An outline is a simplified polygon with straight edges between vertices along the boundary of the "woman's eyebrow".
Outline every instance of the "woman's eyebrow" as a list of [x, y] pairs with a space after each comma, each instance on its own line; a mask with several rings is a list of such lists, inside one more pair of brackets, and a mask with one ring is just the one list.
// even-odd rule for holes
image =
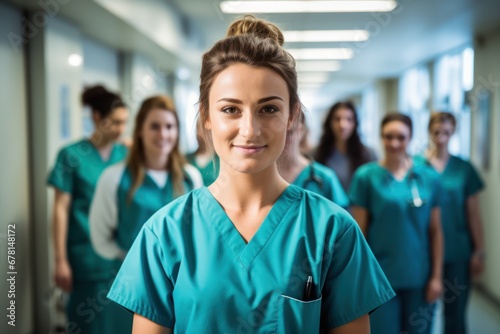
[[[271, 100], [278, 99], [284, 102], [283, 98], [282, 98], [278, 96], [270, 96], [258, 100], [257, 103], [262, 103], [267, 102]], [[217, 101], [218, 102], [222, 101], [226, 101], [228, 102], [242, 104], [242, 101], [237, 99], [231, 98], [223, 98]]]

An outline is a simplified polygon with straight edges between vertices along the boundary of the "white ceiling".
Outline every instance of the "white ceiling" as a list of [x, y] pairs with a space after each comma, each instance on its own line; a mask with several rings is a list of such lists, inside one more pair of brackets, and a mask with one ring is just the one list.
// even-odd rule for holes
[[[337, 99], [361, 92], [363, 88], [378, 79], [396, 77], [411, 66], [431, 60], [442, 54], [472, 43], [483, 34], [500, 29], [500, 0], [398, 0], [399, 5], [393, 13], [267, 14], [258, 16], [274, 22], [284, 30], [368, 29], [371, 36], [367, 42], [346, 45], [354, 49], [355, 55], [351, 60], [341, 61], [341, 71], [329, 72], [329, 82], [308, 98], [310, 110], [324, 111], [327, 106]], [[60, 13], [78, 24], [83, 33], [120, 50], [126, 51], [135, 50], [150, 56], [160, 67], [172, 70], [185, 65], [190, 67], [199, 66], [201, 55], [217, 40], [224, 37], [228, 25], [241, 15], [223, 14], [219, 8], [219, 0], [95, 0], [75, 1], [60, 6]], [[174, 21], [183, 26], [192, 41], [190, 45], [179, 46], [170, 35], [177, 33], [168, 27], [169, 22], [163, 22], [165, 27], [157, 28], [160, 20]], [[306, 47], [326, 47], [345, 46], [345, 43], [289, 43], [284, 46], [289, 48]], [[36, 0], [1, 0], [34, 10], [40, 10]], [[172, 42], [176, 48], [172, 49]]]
[[[500, 0], [398, 0], [399, 6], [393, 13], [371, 13], [261, 14], [257, 15], [278, 24], [283, 30], [299, 30], [368, 29], [372, 37], [366, 42], [348, 44], [356, 51], [353, 59], [342, 62], [342, 70], [331, 73], [329, 83], [321, 89], [322, 95], [329, 101], [357, 92], [376, 79], [394, 77], [413, 65], [430, 60], [444, 53], [464, 46], [473, 42], [475, 36], [492, 31], [500, 27]], [[241, 15], [224, 14], [219, 10], [219, 0], [167, 0], [181, 12], [186, 14], [204, 35], [207, 49], [217, 40], [223, 37], [229, 23]], [[289, 43], [284, 47], [327, 47], [344, 46], [346, 43]]]

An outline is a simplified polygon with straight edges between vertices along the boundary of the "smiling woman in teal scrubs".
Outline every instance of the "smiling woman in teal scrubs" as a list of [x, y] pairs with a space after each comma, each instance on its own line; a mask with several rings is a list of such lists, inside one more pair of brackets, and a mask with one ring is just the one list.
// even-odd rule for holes
[[58, 286], [71, 293], [67, 307], [68, 321], [67, 330], [71, 332], [94, 333], [109, 332], [105, 324], [125, 313], [108, 300], [102, 292], [107, 290], [116, 272], [116, 263], [101, 257], [93, 249], [90, 241], [88, 217], [89, 209], [97, 180], [105, 168], [125, 158], [127, 151], [124, 145], [115, 143], [125, 129], [128, 112], [119, 96], [109, 92], [102, 85], [85, 89], [82, 98], [83, 103], [91, 107], [95, 130], [89, 139], [83, 139], [62, 149], [59, 153], [54, 167], [48, 178], [48, 184], [55, 189], [53, 228], [53, 234], [55, 257], [55, 281]]
[[[154, 213], [177, 197], [203, 185], [200, 173], [192, 166], [186, 164], [178, 146], [179, 131], [177, 114], [172, 100], [165, 96], [153, 96], [143, 102], [136, 117], [130, 154], [126, 162], [113, 165], [103, 172], [98, 182], [89, 215], [91, 242], [97, 253], [107, 259], [122, 261], [142, 226]], [[132, 315], [127, 312], [120, 322], [115, 322], [107, 328], [112, 328], [114, 333], [132, 332]]]
[[169, 204], [154, 215], [144, 226], [129, 252], [108, 296], [134, 313], [133, 333], [272, 333], [318, 333], [321, 327], [332, 333], [369, 333], [369, 313], [392, 297], [393, 292], [354, 221], [344, 210], [327, 199], [289, 184], [280, 177], [275, 163], [283, 150], [287, 134], [300, 110], [294, 61], [282, 47], [284, 37], [277, 26], [248, 16], [232, 24], [227, 37], [218, 42], [203, 57], [200, 92], [200, 121], [212, 135], [214, 148], [220, 159], [220, 174], [212, 186], [195, 190]]
[[442, 205], [441, 212], [445, 245], [444, 272], [444, 281], [453, 284], [458, 284], [463, 287], [458, 295], [448, 290], [443, 296], [446, 334], [466, 334], [466, 310], [471, 284], [471, 278], [480, 275], [484, 268], [484, 246], [482, 226], [479, 208], [479, 192], [485, 186], [471, 163], [449, 154], [448, 144], [456, 126], [456, 120], [453, 114], [445, 112], [432, 113], [429, 124], [429, 131], [432, 144], [431, 148], [423, 159], [425, 163], [433, 167], [440, 174], [442, 197]]
[[355, 174], [351, 185], [350, 194], [352, 215], [360, 226], [370, 246], [396, 293], [396, 297], [377, 310], [371, 317], [371, 326], [373, 334], [429, 333], [431, 329], [433, 307], [432, 303], [439, 297], [442, 289], [442, 233], [440, 223], [439, 198], [439, 182], [437, 173], [427, 166], [414, 164], [405, 151], [411, 139], [412, 123], [408, 116], [394, 113], [386, 115], [382, 121], [381, 131], [385, 154], [383, 161], [369, 163], [359, 168]]
[[288, 131], [284, 150], [277, 162], [280, 175], [288, 182], [319, 194], [346, 209], [349, 204], [349, 200], [335, 172], [329, 168], [316, 162], [310, 160], [304, 156], [301, 152], [300, 144], [304, 136], [306, 127], [305, 120], [305, 116], [301, 112], [296, 128]]
[[142, 226], [154, 213], [177, 197], [203, 185], [201, 175], [194, 167], [187, 164], [179, 149], [179, 125], [178, 118], [173, 101], [168, 97], [159, 95], [148, 98], [142, 104], [136, 117], [131, 151], [126, 163], [119, 163], [105, 170], [99, 180], [90, 210], [90, 233], [92, 243], [95, 249], [101, 256], [111, 259], [123, 259]]

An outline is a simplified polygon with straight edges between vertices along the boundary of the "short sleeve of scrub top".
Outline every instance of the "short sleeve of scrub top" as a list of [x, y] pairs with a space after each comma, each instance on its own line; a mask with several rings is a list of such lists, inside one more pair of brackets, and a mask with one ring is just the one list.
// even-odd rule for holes
[[368, 180], [363, 174], [366, 165], [359, 168], [358, 169], [353, 176], [351, 183], [349, 191], [349, 199], [352, 206], [359, 206], [364, 208], [368, 208], [370, 204], [369, 197], [368, 184]]
[[[323, 327], [327, 329], [338, 327], [373, 311], [384, 302], [394, 297], [394, 292], [384, 284], [377, 285], [370, 282], [385, 282], [386, 279], [357, 224], [353, 222], [343, 234], [337, 239], [330, 267], [328, 271], [323, 291], [322, 310], [323, 308], [322, 319]], [[348, 299], [355, 301], [365, 301], [362, 303], [345, 303]]]
[[[246, 245], [219, 204], [205, 187], [184, 195], [160, 210], [144, 225], [128, 254], [107, 297], [129, 310], [165, 327], [174, 329], [174, 333], [200, 333], [210, 328], [213, 332], [230, 333], [238, 330], [255, 332], [302, 333], [307, 329], [318, 333], [320, 326], [328, 329], [346, 324], [373, 310], [394, 296], [394, 292], [352, 217], [337, 205], [321, 196], [290, 185], [276, 202], [259, 229]], [[309, 302], [301, 300], [308, 274], [313, 276], [316, 291]]]
[[476, 170], [473, 166], [473, 165], [468, 162], [467, 163], [467, 175], [465, 187], [465, 198], [467, 198], [472, 195], [473, 195], [483, 188], [484, 184]]
[[71, 193], [73, 189], [73, 176], [74, 168], [78, 162], [78, 157], [72, 157], [71, 151], [65, 148], [59, 151], [54, 167], [48, 177], [47, 183], [62, 191], [67, 193]]

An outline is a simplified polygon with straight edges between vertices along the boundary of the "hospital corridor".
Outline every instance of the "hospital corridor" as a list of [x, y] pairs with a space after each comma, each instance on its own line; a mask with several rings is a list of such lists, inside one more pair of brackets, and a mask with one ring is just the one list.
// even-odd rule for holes
[[500, 334], [500, 0], [0, 0], [0, 297], [2, 334], [236, 333], [425, 334]]

